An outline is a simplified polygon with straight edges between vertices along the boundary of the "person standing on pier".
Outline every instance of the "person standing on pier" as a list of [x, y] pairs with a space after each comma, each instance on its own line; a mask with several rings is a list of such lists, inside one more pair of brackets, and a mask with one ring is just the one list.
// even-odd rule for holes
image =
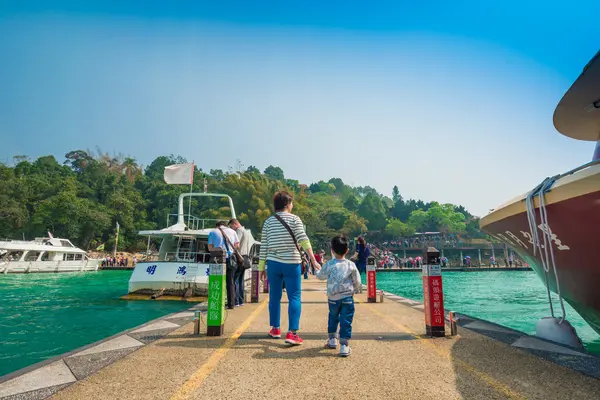
[[208, 248], [211, 253], [215, 248], [219, 248], [226, 252], [226, 278], [227, 308], [233, 310], [235, 302], [235, 282], [234, 284], [235, 269], [238, 267], [232, 259], [233, 252], [234, 250], [231, 245], [235, 248], [239, 248], [239, 240], [235, 231], [226, 226], [224, 222], [220, 221], [216, 223], [216, 229], [210, 232], [208, 238]]
[[360, 274], [355, 264], [345, 258], [349, 250], [349, 240], [343, 235], [338, 235], [332, 239], [331, 246], [333, 259], [326, 263], [322, 268], [318, 268], [317, 278], [323, 280], [327, 279], [327, 292], [329, 309], [328, 326], [328, 337], [327, 347], [333, 349], [337, 349], [338, 324], [339, 326], [340, 350], [340, 356], [347, 357], [352, 352], [349, 344], [352, 334], [352, 323], [355, 310], [353, 294], [361, 292], [362, 288]]
[[[238, 250], [244, 260], [244, 264], [249, 265], [251, 261], [249, 259], [250, 248], [249, 241], [249, 235], [247, 234], [245, 229], [237, 219], [231, 219], [228, 224], [231, 229], [234, 230], [238, 237], [240, 245]], [[245, 302], [245, 282], [244, 278], [246, 269], [244, 265], [238, 265], [234, 276], [235, 292], [235, 306], [243, 306]]]
[[[270, 288], [269, 303], [270, 328], [269, 336], [276, 339], [281, 337], [280, 321], [281, 299], [284, 282], [288, 299], [288, 314], [289, 330], [286, 336], [285, 342], [294, 345], [301, 345], [303, 341], [298, 334], [301, 311], [301, 280], [302, 270], [301, 266], [302, 258], [301, 249], [305, 250], [313, 266], [317, 266], [310, 242], [299, 217], [291, 213], [293, 209], [293, 196], [286, 191], [279, 191], [273, 197], [274, 214], [265, 221], [262, 229], [261, 244], [258, 269], [262, 280], [268, 278]], [[265, 263], [269, 264], [265, 273]]]
[[366, 243], [365, 239], [361, 235], [357, 240], [356, 251], [352, 258], [356, 259], [356, 265], [360, 273], [366, 273], [366, 268], [367, 260], [371, 253], [369, 248]]

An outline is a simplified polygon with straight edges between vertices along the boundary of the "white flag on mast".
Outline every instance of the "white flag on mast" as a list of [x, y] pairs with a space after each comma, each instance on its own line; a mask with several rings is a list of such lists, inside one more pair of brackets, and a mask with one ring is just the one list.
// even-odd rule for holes
[[164, 179], [167, 184], [193, 184], [194, 163], [185, 163], [183, 164], [176, 164], [165, 167], [164, 174]]

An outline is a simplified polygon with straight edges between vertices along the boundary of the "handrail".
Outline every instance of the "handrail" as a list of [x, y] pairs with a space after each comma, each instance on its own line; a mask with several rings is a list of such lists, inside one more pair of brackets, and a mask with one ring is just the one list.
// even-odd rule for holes
[[[202, 230], [207, 229], [207, 222], [213, 222], [210, 228], [214, 227], [214, 223], [221, 221], [221, 219], [209, 218], [200, 218], [195, 216], [191, 214], [184, 214], [184, 224], [187, 218], [187, 225], [186, 225], [189, 230], [199, 230], [198, 227]], [[167, 214], [167, 226], [171, 225], [170, 224], [170, 220], [172, 216], [180, 216], [177, 214]]]
[[162, 260], [158, 261], [170, 261], [168, 257], [173, 255], [174, 261], [185, 262], [192, 262], [196, 263], [197, 258], [198, 254], [204, 257], [210, 256], [210, 253], [206, 252], [166, 252]]
[[228, 199], [230, 207], [231, 213], [231, 219], [235, 219], [236, 217], [235, 211], [234, 207], [233, 202], [230, 196], [225, 194], [211, 193], [183, 193], [179, 196], [178, 213], [178, 219], [177, 224], [184, 224], [184, 207], [183, 202], [185, 197], [224, 197]]

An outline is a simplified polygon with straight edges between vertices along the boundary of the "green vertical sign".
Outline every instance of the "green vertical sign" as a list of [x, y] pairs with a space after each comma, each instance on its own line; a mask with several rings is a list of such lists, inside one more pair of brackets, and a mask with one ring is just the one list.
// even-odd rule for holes
[[225, 264], [210, 264], [209, 269], [208, 292], [207, 328], [207, 336], [219, 336], [223, 334], [224, 328], [225, 285]]

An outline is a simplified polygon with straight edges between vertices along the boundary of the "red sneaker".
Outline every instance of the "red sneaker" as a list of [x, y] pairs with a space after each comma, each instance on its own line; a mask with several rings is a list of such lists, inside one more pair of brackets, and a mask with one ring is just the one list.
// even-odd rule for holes
[[273, 328], [269, 331], [268, 335], [272, 338], [281, 338], [281, 332], [280, 328]]
[[288, 332], [285, 341], [286, 343], [294, 345], [302, 345], [303, 343], [303, 339], [299, 337], [297, 333]]

